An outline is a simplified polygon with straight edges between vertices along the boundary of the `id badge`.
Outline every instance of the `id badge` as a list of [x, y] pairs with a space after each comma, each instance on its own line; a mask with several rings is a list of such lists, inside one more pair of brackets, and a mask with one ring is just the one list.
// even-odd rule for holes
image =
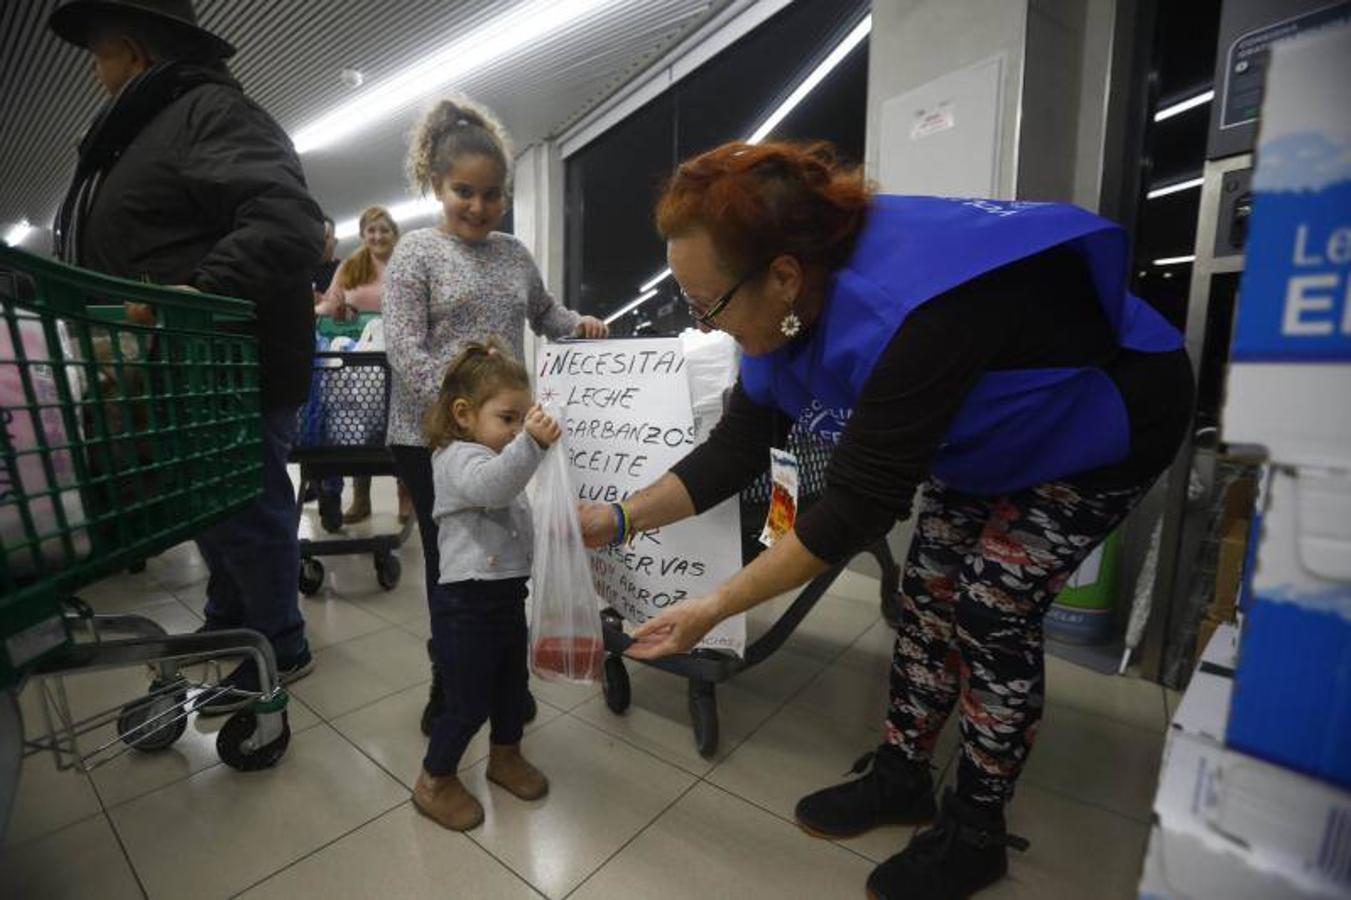
[[775, 542], [794, 527], [798, 503], [799, 467], [796, 457], [788, 451], [771, 448], [771, 487], [769, 507], [765, 524], [759, 537], [760, 542], [767, 547], [772, 547]]

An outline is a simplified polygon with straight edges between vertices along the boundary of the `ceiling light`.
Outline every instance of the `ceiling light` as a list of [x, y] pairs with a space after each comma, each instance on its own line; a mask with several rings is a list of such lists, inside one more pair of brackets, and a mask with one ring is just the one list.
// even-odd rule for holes
[[751, 144], [758, 143], [771, 133], [775, 127], [797, 107], [803, 99], [845, 59], [855, 47], [867, 37], [871, 28], [871, 15], [868, 15], [836, 46], [826, 58], [752, 134], [747, 140]]
[[[820, 84], [870, 33], [872, 17], [868, 14], [793, 91], [752, 133], [747, 142], [756, 145], [767, 136]], [[644, 294], [605, 320], [607, 324], [654, 296], [657, 292], [650, 289], [672, 275], [668, 267], [640, 286]]]
[[1201, 176], [1150, 190], [1147, 194], [1147, 199], [1153, 199], [1201, 186], [1205, 182]]
[[652, 288], [633, 300], [617, 311], [608, 316], [604, 321], [607, 325], [612, 323], [623, 316], [636, 308], [659, 293], [658, 288]]
[[645, 292], [659, 284], [672, 274], [671, 269], [667, 268], [654, 276], [646, 282], [640, 286], [639, 290]]
[[1193, 262], [1196, 258], [1194, 254], [1181, 256], [1153, 259], [1153, 266], [1165, 266], [1185, 264]]
[[[402, 228], [404, 223], [421, 219], [442, 211], [442, 203], [437, 199], [424, 197], [389, 206], [390, 217]], [[335, 228], [335, 238], [341, 240], [358, 236], [360, 226], [358, 217], [338, 222]]]
[[365, 90], [300, 129], [293, 137], [296, 152], [302, 154], [334, 144], [399, 112], [428, 94], [462, 80], [466, 76], [563, 28], [612, 0], [532, 0], [489, 22], [483, 27]]
[[27, 237], [33, 229], [33, 225], [25, 218], [15, 223], [6, 233], [4, 239], [4, 243], [10, 246], [15, 247], [19, 246]]
[[1212, 101], [1214, 97], [1214, 90], [1211, 89], [1179, 102], [1170, 105], [1157, 111], [1154, 116], [1154, 122], [1160, 122]]

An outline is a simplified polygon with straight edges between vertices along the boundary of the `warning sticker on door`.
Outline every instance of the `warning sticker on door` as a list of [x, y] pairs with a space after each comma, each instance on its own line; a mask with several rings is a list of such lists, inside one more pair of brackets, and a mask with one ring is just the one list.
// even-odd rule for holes
[[955, 126], [955, 113], [953, 105], [949, 102], [943, 102], [930, 109], [920, 109], [916, 111], [914, 122], [910, 130], [910, 140], [918, 140], [951, 129]]

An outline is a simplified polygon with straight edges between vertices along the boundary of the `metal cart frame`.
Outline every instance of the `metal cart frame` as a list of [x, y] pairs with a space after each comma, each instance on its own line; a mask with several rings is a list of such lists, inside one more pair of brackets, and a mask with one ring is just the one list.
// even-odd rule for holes
[[[344, 435], [340, 430], [320, 428], [309, 440], [298, 441], [289, 458], [301, 467], [301, 483], [321, 483], [324, 479], [338, 477], [396, 475], [392, 456], [385, 445], [386, 429], [391, 382], [386, 353], [365, 351], [343, 352], [316, 351], [311, 403], [317, 405], [320, 417], [330, 414], [323, 406], [328, 399], [328, 382], [344, 375], [365, 381], [366, 396], [359, 401], [369, 404], [359, 412], [374, 419]], [[393, 590], [399, 583], [402, 572], [401, 562], [395, 551], [404, 544], [412, 532], [416, 518], [410, 516], [397, 532], [363, 537], [339, 537], [317, 540], [305, 538], [300, 541], [299, 589], [307, 596], [315, 596], [323, 585], [325, 571], [320, 556], [372, 554], [377, 581], [384, 590]], [[376, 410], [369, 406], [376, 402], [380, 404]], [[320, 490], [320, 504], [325, 501]]]
[[[59, 767], [90, 771], [132, 749], [150, 751], [168, 747], [184, 733], [188, 716], [208, 700], [227, 692], [251, 703], [228, 718], [216, 741], [221, 760], [242, 771], [266, 768], [282, 758], [290, 739], [286, 700], [269, 640], [250, 629], [171, 636], [149, 618], [131, 615], [98, 616], [73, 595], [78, 588], [130, 568], [246, 508], [260, 492], [261, 473], [257, 343], [252, 302], [165, 288], [103, 276], [0, 245], [0, 370], [6, 384], [0, 452], [7, 488], [0, 499], [0, 678], [7, 718], [17, 719], [20, 727], [0, 731], [0, 819], [7, 818], [20, 759], [39, 752], [52, 752]], [[70, 710], [63, 675], [148, 665], [154, 678], [148, 694], [78, 720]], [[220, 684], [220, 677], [190, 681], [180, 669], [189, 663], [206, 663], [219, 673], [219, 662], [242, 658], [256, 666], [260, 691], [248, 692]], [[25, 738], [16, 700], [32, 679], [40, 690], [45, 733]], [[114, 737], [91, 751], [79, 739], [115, 722]], [[153, 315], [137, 322], [126, 318], [127, 302], [145, 304]]]
[[[706, 758], [714, 756], [719, 746], [719, 722], [715, 686], [759, 664], [783, 645], [853, 559], [836, 565], [807, 584], [775, 623], [760, 637], [747, 645], [743, 658], [723, 650], [697, 648], [691, 652], [654, 660], [643, 660], [644, 664], [688, 679], [688, 705], [697, 751]], [[623, 630], [624, 618], [611, 607], [600, 613], [606, 654], [602, 669], [602, 688], [606, 705], [616, 715], [624, 714], [631, 702], [631, 685], [623, 654], [633, 641]], [[881, 569], [880, 604], [883, 617], [895, 628], [899, 621], [898, 594], [900, 572], [885, 535], [861, 552], [873, 555]], [[743, 562], [747, 564], [758, 554], [758, 525], [766, 514], [768, 495], [767, 479], [763, 479], [742, 494]], [[792, 433], [788, 437], [788, 445], [799, 452], [802, 484], [809, 498], [799, 505], [805, 510], [824, 487], [824, 461], [829, 455], [823, 448], [810, 449]]]

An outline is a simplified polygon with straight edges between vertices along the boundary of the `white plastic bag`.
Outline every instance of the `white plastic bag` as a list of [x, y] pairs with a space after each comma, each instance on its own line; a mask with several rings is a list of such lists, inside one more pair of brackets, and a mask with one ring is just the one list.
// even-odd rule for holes
[[[39, 447], [66, 448], [72, 443], [61, 412], [57, 382], [59, 361], [75, 356], [65, 347], [50, 347], [40, 319], [19, 312], [18, 327], [21, 344], [15, 347], [7, 324], [0, 320], [0, 427], [4, 427], [7, 452], [0, 457], [0, 566], [7, 566], [11, 576], [25, 576], [37, 571], [40, 565], [31, 545], [22, 550], [15, 549], [39, 537], [38, 551], [47, 564], [68, 565], [89, 554], [90, 542], [72, 452], [68, 449], [54, 449], [46, 454], [38, 453]], [[59, 536], [58, 500], [70, 533], [74, 558], [69, 557]], [[76, 367], [66, 366], [67, 381], [74, 403], [81, 400], [81, 384]], [[29, 404], [21, 368], [27, 369], [37, 406], [36, 412]], [[21, 501], [27, 506], [35, 530], [30, 535], [19, 508]], [[58, 337], [63, 345], [69, 344], [62, 324], [58, 323]], [[56, 482], [49, 480], [43, 458], [49, 459]]]
[[356, 344], [356, 350], [363, 352], [384, 352], [386, 348], [382, 316], [378, 316], [371, 319], [366, 325]]
[[[604, 655], [599, 599], [594, 588], [589, 559], [583, 543], [576, 508], [576, 497], [570, 482], [564, 436], [547, 450], [533, 481], [532, 516], [534, 532], [533, 561], [531, 577], [530, 670], [545, 680], [591, 683], [599, 681]], [[562, 420], [553, 409], [550, 414]]]
[[739, 368], [739, 354], [734, 339], [722, 332], [702, 332], [688, 328], [679, 335], [690, 387], [691, 405], [695, 428], [695, 445], [703, 443], [722, 416], [725, 396], [736, 382]]

